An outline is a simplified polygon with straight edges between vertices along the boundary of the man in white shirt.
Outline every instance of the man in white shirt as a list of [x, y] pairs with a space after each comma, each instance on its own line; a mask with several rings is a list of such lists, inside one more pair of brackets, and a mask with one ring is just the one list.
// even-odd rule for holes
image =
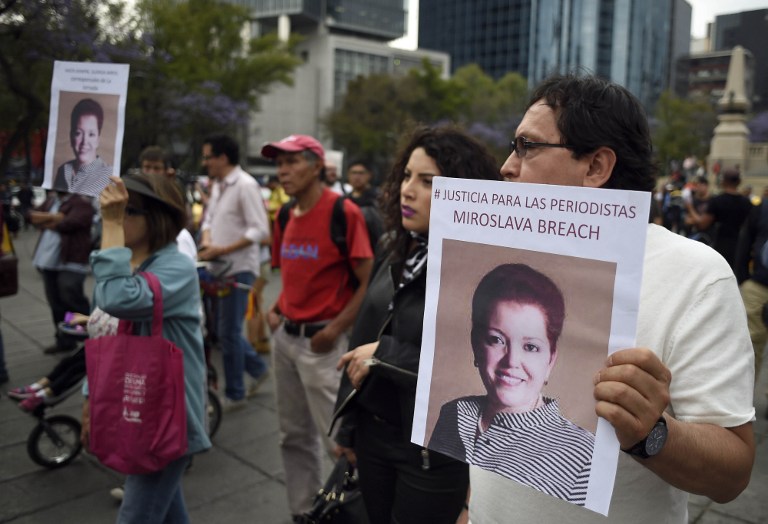
[[[621, 449], [615, 485], [608, 518], [548, 496], [477, 467], [470, 467], [471, 493], [468, 515], [474, 524], [503, 522], [634, 523], [687, 523], [687, 493], [702, 494], [721, 504], [734, 499], [748, 486], [754, 457], [753, 356], [744, 311], [734, 275], [725, 260], [709, 247], [674, 234], [654, 224], [649, 224], [638, 318], [637, 346], [614, 352], [594, 375], [595, 412], [614, 426]], [[595, 77], [567, 75], [548, 78], [535, 91], [510, 147], [510, 155], [500, 170], [505, 179], [520, 182], [651, 191], [655, 184], [651, 140], [645, 113], [637, 99], [624, 88]]]
[[[248, 289], [260, 273], [260, 243], [269, 237], [269, 224], [258, 183], [239, 166], [239, 148], [237, 142], [227, 135], [211, 135], [204, 140], [202, 151], [202, 164], [214, 182], [206, 214], [202, 224], [199, 258], [203, 260], [220, 260], [229, 266], [224, 275], [243, 286], [233, 287], [227, 295], [220, 298], [216, 309], [218, 338], [221, 344], [226, 382], [224, 404], [227, 410], [243, 405], [246, 397], [253, 394], [267, 371], [267, 364], [242, 335], [242, 326], [249, 293]], [[252, 378], [247, 388], [243, 380], [244, 371]]]

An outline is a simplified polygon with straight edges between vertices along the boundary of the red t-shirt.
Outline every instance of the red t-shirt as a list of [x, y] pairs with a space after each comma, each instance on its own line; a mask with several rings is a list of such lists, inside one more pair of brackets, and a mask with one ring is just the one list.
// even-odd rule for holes
[[347, 226], [347, 240], [348, 252], [347, 259], [343, 258], [331, 237], [331, 221], [334, 203], [339, 196], [325, 187], [321, 198], [309, 212], [297, 217], [292, 208], [290, 218], [282, 235], [279, 224], [275, 222], [273, 238], [273, 267], [281, 267], [282, 290], [278, 300], [278, 308], [284, 316], [295, 322], [315, 322], [333, 319], [341, 312], [354, 293], [352, 268], [359, 260], [373, 258], [364, 218], [358, 207], [348, 200], [343, 203]]

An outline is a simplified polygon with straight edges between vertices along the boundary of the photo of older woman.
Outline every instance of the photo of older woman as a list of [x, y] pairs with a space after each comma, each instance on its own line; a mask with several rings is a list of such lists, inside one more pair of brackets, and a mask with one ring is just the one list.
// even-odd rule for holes
[[544, 396], [542, 392], [557, 361], [558, 345], [565, 318], [565, 304], [562, 292], [550, 278], [525, 264], [503, 264], [490, 271], [481, 280], [472, 297], [471, 340], [474, 362], [486, 392], [485, 396], [467, 396], [445, 403], [442, 407], [428, 447], [481, 468], [491, 471], [572, 503], [584, 505], [595, 439], [592, 433], [572, 423], [561, 415], [557, 400]]
[[57, 170], [53, 185], [54, 190], [95, 196], [99, 194], [109, 183], [109, 178], [113, 172], [113, 168], [102, 160], [98, 153], [102, 128], [104, 123], [104, 111], [101, 104], [92, 98], [85, 98], [76, 103], [71, 113], [69, 137], [72, 150], [75, 158], [62, 164]]

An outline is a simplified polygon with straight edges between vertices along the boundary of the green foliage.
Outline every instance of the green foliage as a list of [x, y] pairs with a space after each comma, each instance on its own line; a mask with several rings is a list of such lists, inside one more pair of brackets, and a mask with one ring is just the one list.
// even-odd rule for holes
[[[275, 82], [290, 83], [292, 71], [300, 61], [293, 52], [296, 41], [282, 43], [272, 34], [250, 41], [242, 37], [249, 13], [243, 8], [218, 0], [141, 0], [134, 11], [127, 10], [125, 0], [0, 0], [0, 123], [10, 137], [0, 156], [0, 173], [5, 173], [12, 151], [23, 144], [33, 130], [47, 126], [53, 60], [128, 63], [130, 71], [123, 150], [123, 170], [134, 165], [141, 149], [149, 144], [180, 144], [193, 155], [199, 154], [199, 144], [205, 134], [215, 131], [235, 132], [242, 129], [250, 109], [257, 107], [258, 100]], [[188, 166], [199, 165], [193, 157]]]
[[691, 154], [703, 159], [708, 153], [713, 130], [716, 124], [716, 115], [710, 105], [704, 101], [688, 100], [679, 98], [668, 91], [662, 94], [656, 106], [655, 113], [656, 126], [653, 132], [654, 148], [661, 166], [668, 166], [671, 160], [681, 160]]
[[[53, 60], [88, 61], [111, 61], [110, 57], [126, 50], [133, 44], [128, 31], [124, 29], [125, 12], [122, 2], [111, 0], [96, 3], [85, 0], [56, 0], [22, 1], [7, 0], [0, 4], [0, 121], [7, 138], [0, 155], [0, 175], [5, 174], [13, 152], [24, 145], [33, 131], [47, 126]], [[122, 38], [122, 43], [118, 46], [117, 38]]]
[[292, 71], [301, 62], [293, 51], [296, 41], [282, 42], [273, 34], [249, 41], [243, 37], [243, 30], [249, 22], [248, 12], [245, 8], [218, 0], [191, 0], [172, 2], [161, 0], [143, 0], [137, 5], [149, 39], [151, 61], [142, 65], [144, 81], [138, 83], [134, 92], [144, 98], [143, 111], [153, 122], [153, 127], [144, 138], [135, 137], [142, 147], [151, 143], [186, 143], [190, 156], [186, 167], [196, 167], [200, 143], [206, 134], [215, 131], [237, 133], [246, 123], [250, 110], [257, 108], [259, 96], [267, 92], [274, 82], [290, 84]]
[[469, 65], [457, 70], [452, 78], [444, 79], [437, 68], [425, 60], [421, 68], [412, 70], [406, 76], [396, 77], [382, 74], [359, 78], [349, 83], [343, 102], [322, 121], [335, 146], [346, 151], [349, 156], [366, 157], [376, 164], [380, 172], [386, 172], [400, 140], [407, 136], [415, 126], [452, 122], [458, 124], [486, 145], [501, 163], [506, 158], [509, 139], [513, 134], [525, 108], [528, 94], [527, 81], [519, 74], [511, 73], [496, 82], [476, 65]]

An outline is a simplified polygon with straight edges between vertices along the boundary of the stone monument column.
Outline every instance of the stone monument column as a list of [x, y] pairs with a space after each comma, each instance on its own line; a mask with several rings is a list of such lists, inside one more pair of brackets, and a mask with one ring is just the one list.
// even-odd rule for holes
[[740, 46], [735, 46], [732, 51], [724, 95], [718, 102], [717, 107], [719, 112], [717, 125], [711, 143], [708, 164], [710, 169], [715, 162], [719, 161], [723, 169], [733, 168], [738, 165], [743, 174], [747, 169], [746, 163], [749, 140], [749, 131], [746, 125], [747, 115], [752, 105], [746, 95], [745, 78], [745, 67], [744, 48]]

